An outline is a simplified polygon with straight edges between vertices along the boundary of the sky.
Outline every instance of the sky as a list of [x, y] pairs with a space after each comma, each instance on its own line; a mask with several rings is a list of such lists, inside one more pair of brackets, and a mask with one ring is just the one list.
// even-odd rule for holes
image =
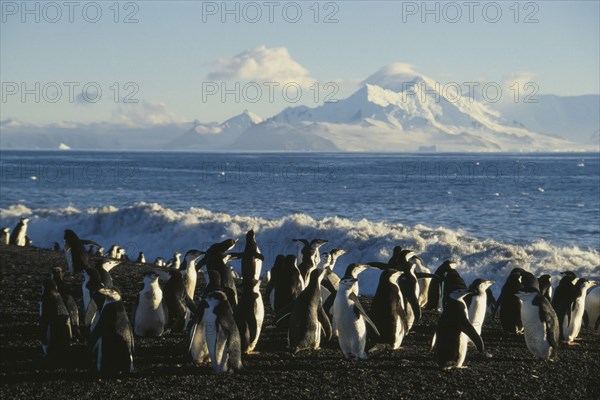
[[220, 122], [247, 109], [267, 118], [287, 107], [303, 104], [314, 108], [325, 100], [345, 98], [358, 88], [359, 83], [386, 65], [400, 63], [443, 84], [450, 82], [497, 82], [507, 86], [512, 82], [534, 82], [540, 94], [571, 95], [600, 93], [600, 10], [598, 1], [474, 2], [339, 1], [279, 2], [211, 2], [191, 1], [73, 2], [1, 1], [2, 18], [0, 28], [0, 73], [2, 92], [0, 120], [13, 119], [35, 124], [108, 122], [185, 123], [195, 120]]

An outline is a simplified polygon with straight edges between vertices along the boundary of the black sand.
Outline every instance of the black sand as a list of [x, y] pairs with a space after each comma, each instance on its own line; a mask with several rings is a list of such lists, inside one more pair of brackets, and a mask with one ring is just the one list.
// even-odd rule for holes
[[[536, 361], [526, 349], [524, 338], [503, 334], [497, 321], [486, 321], [482, 334], [487, 349], [494, 357], [486, 358], [471, 348], [466, 363], [469, 368], [446, 372], [438, 369], [428, 349], [437, 317], [434, 313], [426, 313], [413, 332], [405, 340], [400, 351], [375, 353], [368, 361], [352, 362], [343, 360], [336, 342], [327, 343], [320, 351], [300, 353], [294, 357], [286, 351], [286, 334], [271, 327], [270, 311], [267, 304], [267, 320], [255, 355], [244, 357], [244, 370], [232, 375], [215, 376], [209, 366], [195, 366], [186, 356], [184, 335], [170, 334], [158, 339], [136, 338], [135, 373], [112, 379], [100, 379], [90, 363], [84, 346], [76, 343], [60, 365], [51, 365], [42, 358], [38, 335], [39, 302], [41, 280], [51, 267], [58, 265], [65, 267], [64, 254], [46, 250], [2, 246], [0, 260], [1, 285], [0, 290], [0, 393], [3, 399], [72, 399], [179, 398], [247, 398], [288, 398], [425, 399], [449, 398], [454, 399], [600, 399], [600, 337], [584, 330], [577, 346], [562, 346], [559, 351], [559, 360], [553, 363]], [[133, 304], [144, 268], [129, 263], [113, 269], [114, 283], [122, 290], [127, 308]], [[71, 278], [69, 282], [76, 288], [82, 279]]]

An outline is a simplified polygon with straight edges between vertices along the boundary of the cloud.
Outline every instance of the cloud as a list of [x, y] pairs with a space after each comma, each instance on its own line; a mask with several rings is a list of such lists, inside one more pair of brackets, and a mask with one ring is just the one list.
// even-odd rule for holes
[[123, 124], [132, 127], [146, 127], [154, 125], [179, 124], [188, 122], [182, 117], [169, 110], [165, 104], [161, 102], [157, 103], [142, 101], [136, 103], [122, 104], [112, 111], [112, 122]]
[[292, 58], [287, 48], [283, 47], [271, 48], [264, 46], [246, 50], [230, 58], [220, 58], [216, 63], [218, 70], [208, 73], [207, 78], [211, 80], [238, 80], [264, 82], [276, 82], [283, 84], [290, 82], [294, 82], [304, 86], [308, 86], [316, 80], [310, 76], [308, 70]]

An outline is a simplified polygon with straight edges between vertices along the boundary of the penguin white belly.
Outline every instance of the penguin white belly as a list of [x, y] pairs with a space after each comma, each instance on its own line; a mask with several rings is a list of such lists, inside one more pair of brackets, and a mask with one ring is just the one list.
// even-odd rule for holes
[[466, 357], [468, 346], [469, 339], [467, 335], [461, 332], [459, 340], [458, 355], [458, 357], [456, 367], [457, 368], [462, 368], [463, 365]]
[[349, 359], [366, 359], [366, 354], [364, 351], [366, 343], [366, 328], [364, 319], [362, 316], [357, 319], [353, 309], [353, 304], [348, 304], [348, 308], [343, 312], [342, 321], [338, 323], [339, 325], [338, 331], [340, 347], [345, 357]]
[[396, 350], [400, 348], [405, 334], [402, 322], [400, 317], [397, 317], [395, 323], [394, 342], [392, 346], [393, 350]]
[[487, 294], [477, 294], [473, 296], [472, 301], [469, 308], [468, 315], [469, 320], [479, 335], [481, 334], [482, 327], [485, 319], [487, 306]]
[[68, 270], [70, 273], [74, 273], [73, 261], [72, 256], [71, 249], [65, 246], [65, 249], [64, 249], [66, 260], [67, 260]]
[[587, 312], [588, 316], [588, 328], [600, 334], [600, 324], [596, 330], [596, 323], [600, 317], [600, 286], [597, 286], [589, 291], [586, 297], [585, 308]]
[[534, 306], [529, 303], [524, 303], [521, 307], [521, 317], [524, 329], [525, 341], [528, 349], [536, 358], [547, 359], [550, 357], [551, 350], [547, 338], [546, 329], [539, 316], [539, 308]]
[[27, 241], [26, 238], [26, 231], [27, 230], [23, 229], [18, 233], [16, 240], [16, 245], [19, 246], [25, 246]]
[[194, 299], [194, 296], [197, 279], [197, 273], [194, 267], [190, 266], [187, 271], [183, 274], [184, 276], [184, 281], [186, 289], [187, 295], [188, 295], [190, 299]]
[[164, 310], [161, 303], [162, 301], [162, 296], [154, 296], [150, 293], [145, 295], [138, 304], [136, 311], [134, 331], [136, 335], [146, 337], [158, 337], [163, 334], [166, 321]]
[[204, 320], [198, 322], [192, 330], [191, 334], [189, 351], [193, 361], [198, 364], [206, 362], [210, 359], [210, 355], [208, 351], [208, 348], [205, 335]]
[[331, 294], [331, 292], [327, 289], [325, 287], [321, 287], [320, 289], [321, 293], [321, 299], [323, 303], [324, 303]]
[[[581, 328], [583, 315], [584, 311], [584, 300], [582, 295], [575, 300], [570, 323], [567, 327], [566, 332], [565, 338], [567, 338], [567, 341], [570, 342], [574, 341], [579, 334]], [[567, 319], [565, 318], [565, 324]]]
[[428, 294], [429, 288], [431, 281], [432, 278], [426, 278], [422, 279], [418, 279], [420, 280], [418, 282], [420, 295], [419, 294], [418, 300], [420, 306], [423, 307], [427, 304], [428, 300]]
[[248, 349], [249, 352], [253, 351], [259, 339], [264, 319], [264, 305], [260, 293], [254, 304], [254, 315], [256, 319], [256, 326], [257, 324], [256, 335], [250, 343], [249, 342]]
[[407, 307], [406, 311], [407, 317], [407, 325], [409, 331], [412, 327], [414, 323], [415, 319], [415, 315], [411, 306], [410, 303], [407, 303]]
[[[256, 265], [254, 276], [254, 280], [259, 280], [262, 270], [262, 264], [263, 264], [262, 260], [259, 259], [255, 259], [255, 267]], [[257, 247], [257, 251], [260, 255], [260, 251]]]
[[213, 311], [214, 310], [207, 310], [207, 315], [205, 315], [205, 326], [204, 324], [206, 341], [213, 369], [215, 372], [220, 373], [227, 371], [227, 363], [226, 344], [224, 340], [220, 340], [219, 329], [217, 325], [217, 318]]

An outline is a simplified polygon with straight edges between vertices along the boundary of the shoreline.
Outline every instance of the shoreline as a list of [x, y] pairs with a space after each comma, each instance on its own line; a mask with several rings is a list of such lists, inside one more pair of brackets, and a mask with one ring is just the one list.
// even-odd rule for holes
[[[493, 356], [489, 359], [470, 348], [466, 361], [467, 369], [441, 371], [428, 350], [438, 314], [428, 311], [405, 339], [401, 350], [376, 352], [368, 360], [356, 362], [344, 360], [336, 340], [324, 344], [320, 351], [305, 351], [293, 356], [286, 349], [286, 332], [272, 328], [272, 316], [267, 301], [264, 329], [256, 349], [258, 353], [243, 357], [244, 368], [238, 373], [218, 376], [206, 365], [196, 366], [187, 358], [184, 335], [168, 333], [162, 338], [150, 339], [136, 338], [134, 362], [137, 373], [104, 380], [90, 367], [84, 344], [76, 344], [71, 347], [72, 360], [65, 360], [65, 366], [49, 368], [41, 357], [41, 349], [38, 339], [38, 318], [41, 278], [54, 266], [65, 266], [65, 254], [38, 248], [20, 248], [2, 245], [0, 249], [0, 392], [4, 398], [97, 398], [101, 396], [116, 398], [182, 397], [191, 395], [195, 398], [291, 398], [411, 398], [481, 398], [492, 399], [527, 398], [600, 399], [600, 337], [583, 328], [576, 346], [560, 345], [557, 362], [536, 361], [526, 348], [523, 336], [511, 336], [502, 332], [497, 320], [486, 319], [482, 334], [486, 349]], [[127, 262], [111, 271], [116, 286], [121, 290], [127, 310], [131, 310], [144, 271], [149, 269]], [[81, 277], [68, 277], [66, 282], [76, 288], [81, 281]], [[367, 310], [371, 299], [361, 298]]]

